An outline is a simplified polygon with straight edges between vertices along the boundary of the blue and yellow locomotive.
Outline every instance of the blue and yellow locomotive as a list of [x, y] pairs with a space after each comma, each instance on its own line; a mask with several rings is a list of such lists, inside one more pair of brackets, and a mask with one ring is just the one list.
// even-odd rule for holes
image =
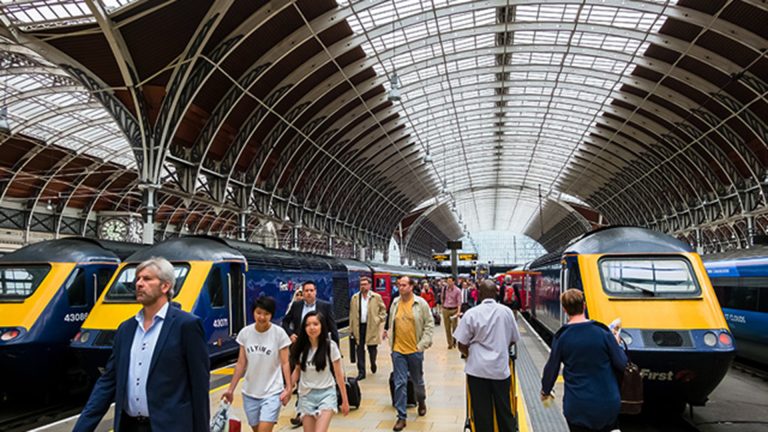
[[[68, 346], [120, 263], [120, 259], [137, 250], [141, 245], [87, 239], [75, 237], [41, 242], [29, 245], [0, 258], [0, 370], [9, 371], [0, 382], [0, 394], [13, 395], [31, 387], [34, 391], [38, 391], [34, 383], [57, 383], [57, 386], [71, 385], [73, 381], [61, 378], [71, 375], [75, 379], [78, 370], [68, 353]], [[57, 391], [62, 389], [46, 387], [49, 391]]]
[[680, 411], [685, 404], [702, 405], [727, 372], [734, 355], [734, 347], [731, 335], [701, 259], [688, 245], [669, 236], [647, 229], [628, 227], [611, 227], [588, 233], [571, 243], [561, 252], [542, 257], [529, 265], [529, 269], [536, 272], [532, 285], [532, 317], [553, 335], [567, 318], [559, 303], [559, 295], [566, 288], [576, 288], [584, 291], [588, 317], [607, 324], [619, 317], [622, 322], [621, 338], [627, 345], [630, 357], [640, 368], [644, 378], [646, 404]]

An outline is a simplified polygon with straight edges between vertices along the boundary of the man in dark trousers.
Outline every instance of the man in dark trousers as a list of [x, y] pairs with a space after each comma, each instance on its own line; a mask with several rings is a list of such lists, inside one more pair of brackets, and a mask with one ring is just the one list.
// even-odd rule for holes
[[173, 265], [165, 259], [153, 257], [136, 267], [136, 300], [143, 306], [136, 316], [125, 321], [119, 326], [115, 336], [113, 350], [104, 374], [98, 380], [74, 428], [73, 432], [89, 432], [95, 430], [111, 403], [115, 402], [114, 415], [114, 432], [143, 432], [156, 431], [203, 432], [209, 430], [210, 404], [208, 396], [210, 367], [207, 346], [201, 320], [192, 314], [183, 311], [170, 303], [174, 293], [175, 275]]
[[519, 340], [520, 336], [513, 313], [510, 309], [496, 302], [497, 290], [495, 283], [489, 280], [483, 280], [480, 284], [479, 296], [480, 304], [468, 310], [463, 316], [453, 336], [457, 340], [459, 351], [468, 358], [465, 366], [476, 432], [494, 432], [494, 421], [501, 432], [515, 430], [510, 396], [511, 380], [511, 371], [509, 365], [509, 354], [510, 346]]
[[[294, 302], [282, 321], [282, 326], [290, 338], [292, 344], [296, 342], [300, 331], [304, 316], [311, 311], [316, 311], [323, 315], [325, 322], [323, 327], [330, 330], [332, 340], [339, 344], [339, 338], [338, 331], [331, 303], [316, 299], [316, 284], [312, 281], [306, 281], [302, 284], [303, 300]], [[300, 415], [297, 413], [296, 417], [290, 419], [291, 424], [296, 427], [302, 424]], [[292, 370], [295, 365], [291, 365]]]
[[365, 354], [367, 349], [370, 358], [372, 374], [377, 371], [377, 348], [381, 341], [381, 327], [387, 315], [386, 307], [381, 296], [371, 290], [371, 279], [366, 276], [360, 278], [360, 291], [353, 295], [350, 302], [350, 312], [349, 325], [352, 336], [356, 342], [356, 352], [358, 372], [357, 380], [363, 380], [366, 375], [365, 367], [366, 363]]

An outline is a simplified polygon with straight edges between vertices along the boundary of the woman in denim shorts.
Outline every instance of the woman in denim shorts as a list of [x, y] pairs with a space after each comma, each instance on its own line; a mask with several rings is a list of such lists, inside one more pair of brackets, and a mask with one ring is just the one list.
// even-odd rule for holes
[[270, 297], [260, 297], [255, 302], [252, 309], [255, 323], [244, 328], [238, 333], [237, 341], [240, 345], [239, 356], [229, 388], [221, 397], [231, 403], [234, 391], [240, 379], [245, 375], [245, 379], [242, 389], [243, 405], [248, 421], [254, 432], [271, 432], [278, 419], [281, 405], [287, 404], [291, 397], [290, 387], [285, 386], [283, 382], [290, 382], [289, 350], [290, 340], [283, 327], [271, 325], [271, 320], [276, 308], [275, 300]]
[[335, 386], [339, 387], [342, 399], [341, 408], [343, 415], [347, 415], [349, 411], [349, 405], [343, 375], [341, 363], [341, 355], [337, 344], [329, 338], [329, 330], [323, 327], [324, 319], [321, 314], [315, 311], [311, 311], [304, 317], [298, 338], [291, 351], [291, 360], [295, 367], [292, 376], [292, 383], [298, 383], [299, 396], [298, 411], [302, 417], [303, 431], [308, 432], [324, 432], [328, 430], [331, 419], [338, 406]]

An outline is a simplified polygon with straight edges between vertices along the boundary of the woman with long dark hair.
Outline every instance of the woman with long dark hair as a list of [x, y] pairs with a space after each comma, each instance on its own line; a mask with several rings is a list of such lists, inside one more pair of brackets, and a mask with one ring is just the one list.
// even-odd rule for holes
[[298, 411], [302, 418], [303, 430], [307, 432], [324, 432], [328, 430], [333, 414], [339, 411], [335, 386], [339, 387], [342, 399], [341, 408], [343, 415], [347, 415], [349, 411], [349, 406], [341, 363], [341, 354], [337, 344], [329, 336], [329, 330], [323, 324], [325, 320], [321, 313], [312, 310], [304, 317], [298, 337], [291, 350], [291, 362], [296, 365], [292, 374], [292, 384], [298, 384], [299, 401]]

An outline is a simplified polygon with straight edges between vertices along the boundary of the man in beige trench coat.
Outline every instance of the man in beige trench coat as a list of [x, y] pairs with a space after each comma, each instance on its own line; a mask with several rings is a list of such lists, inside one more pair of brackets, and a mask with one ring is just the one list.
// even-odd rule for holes
[[366, 346], [370, 357], [371, 367], [371, 372], [376, 374], [377, 368], [376, 362], [377, 352], [377, 347], [381, 342], [381, 326], [386, 318], [386, 309], [382, 297], [371, 290], [372, 283], [370, 278], [363, 276], [360, 280], [360, 291], [352, 296], [350, 306], [350, 328], [356, 344], [356, 352], [358, 371], [357, 380], [365, 379], [366, 373], [365, 365], [366, 363], [365, 356]]

